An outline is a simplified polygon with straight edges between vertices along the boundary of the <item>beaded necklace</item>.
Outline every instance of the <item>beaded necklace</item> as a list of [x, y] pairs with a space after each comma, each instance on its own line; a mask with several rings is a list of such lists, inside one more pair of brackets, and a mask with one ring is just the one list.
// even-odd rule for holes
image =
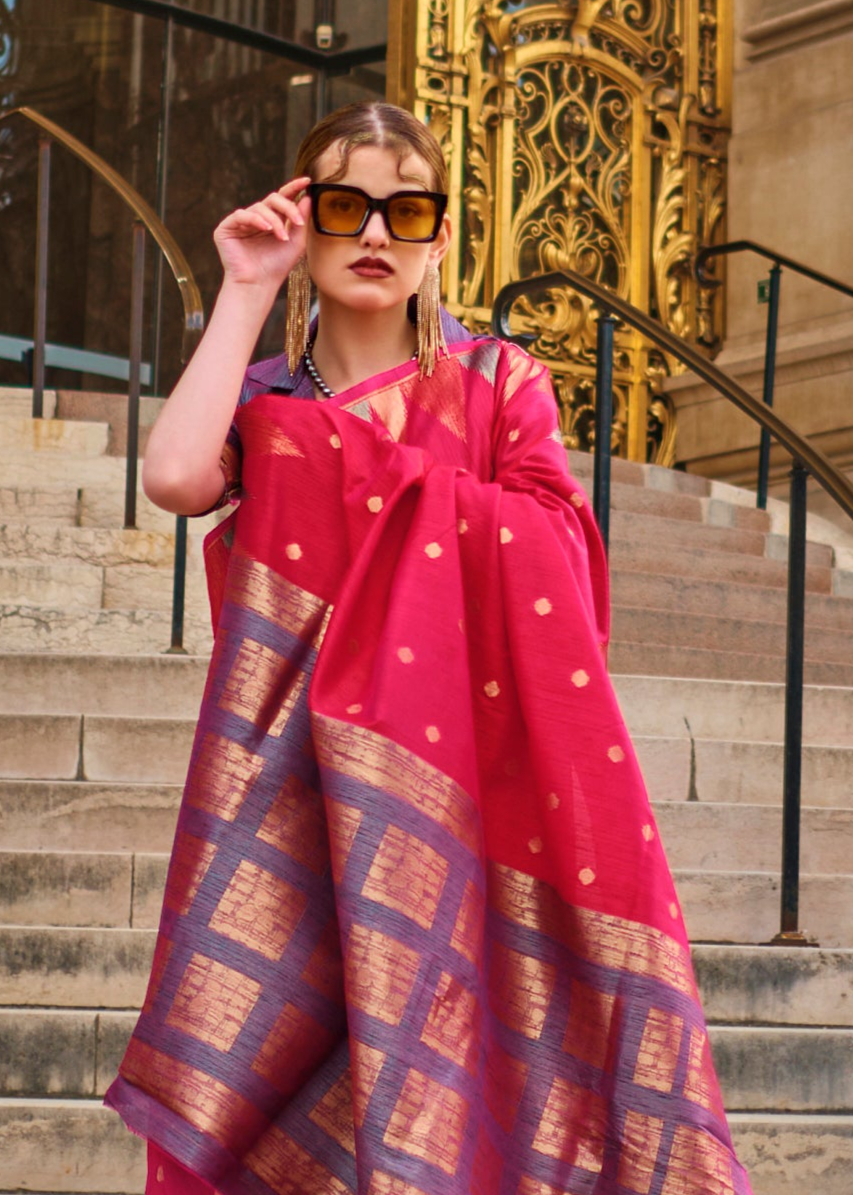
[[[308, 343], [305, 348], [303, 358], [306, 370], [313, 383], [323, 396], [328, 399], [336, 397], [336, 392], [331, 389], [323, 379], [319, 373], [313, 359], [311, 352], [312, 343]], [[416, 360], [418, 355], [417, 349], [413, 354], [411, 360]]]

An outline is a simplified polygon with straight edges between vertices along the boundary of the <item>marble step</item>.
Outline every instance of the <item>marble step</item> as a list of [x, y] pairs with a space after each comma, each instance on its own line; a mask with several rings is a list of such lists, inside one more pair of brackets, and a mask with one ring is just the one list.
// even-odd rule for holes
[[[663, 616], [661, 611], [615, 606], [612, 610], [611, 656], [617, 657], [628, 644], [657, 648], [661, 645], [671, 649], [683, 648], [721, 653], [738, 653], [750, 655], [784, 657], [786, 650], [786, 627], [782, 624], [765, 622], [759, 619], [726, 619], [707, 614], [694, 614], [672, 611]], [[807, 660], [849, 665], [853, 662], [853, 636], [846, 630], [807, 625], [805, 639], [805, 655]]]
[[[143, 655], [167, 651], [171, 642], [171, 614], [164, 610], [152, 610], [143, 608], [70, 611], [66, 609], [39, 605], [0, 605], [0, 653], [25, 652], [90, 653], [112, 655], [134, 652]], [[207, 610], [202, 614], [200, 602], [191, 604], [186, 613], [183, 642], [185, 650], [192, 654], [211, 654], [212, 634]]]
[[[139, 1009], [145, 996], [156, 935], [154, 929], [0, 926], [0, 1006], [41, 1008], [100, 1008], [131, 1011]], [[853, 950], [806, 947], [700, 944], [692, 946], [692, 956], [708, 1022], [850, 1028], [853, 1003]]]
[[0, 691], [0, 713], [121, 714], [128, 716], [194, 717], [198, 712], [209, 663], [208, 656], [155, 653], [145, 655], [66, 653], [47, 654], [18, 652], [0, 655], [0, 674], [5, 679]]
[[54, 1195], [141, 1195], [145, 1187], [145, 1143], [127, 1131], [115, 1113], [103, 1107], [99, 1100], [26, 1100], [4, 1099], [0, 1101], [0, 1190], [11, 1192], [49, 1192]]
[[[142, 654], [32, 653], [20, 651], [0, 654], [0, 713], [84, 713], [194, 718], [197, 714], [208, 665], [207, 655], [186, 656], [157, 653]], [[745, 740], [748, 745], [781, 743], [784, 729], [784, 688], [781, 684], [617, 674], [612, 679], [624, 715], [633, 736], [675, 740], [689, 746], [691, 740]], [[807, 687], [804, 696], [804, 736], [806, 745], [853, 748], [853, 692], [839, 687]]]
[[[658, 675], [618, 674], [612, 677], [624, 716], [633, 736], [657, 736], [680, 739], [745, 740], [756, 743], [780, 743], [784, 736], [784, 685], [696, 678], [670, 678]], [[804, 692], [804, 740], [806, 744], [853, 748], [853, 695], [849, 688], [828, 686], [807, 686]]]
[[[3, 851], [30, 852], [169, 852], [182, 790], [181, 784], [68, 780], [0, 780], [0, 843]], [[653, 809], [671, 867], [692, 870], [777, 872], [780, 868], [782, 813], [780, 805], [739, 803], [723, 795], [723, 800], [654, 800]], [[850, 842], [853, 838], [853, 792], [848, 786], [846, 807], [803, 807], [801, 821], [801, 869], [808, 874], [841, 874], [851, 869]]]
[[[152, 928], [158, 924], [169, 856], [158, 853], [56, 852], [6, 852], [0, 852], [0, 924], [35, 927]], [[675, 867], [674, 878], [692, 942], [759, 944], [770, 941], [779, 929], [780, 881], [776, 873], [739, 870], [706, 871]], [[800, 874], [800, 921], [803, 931], [826, 948], [853, 947], [853, 923], [848, 912], [853, 905], [853, 874]]]
[[[783, 655], [768, 655], [731, 652], [722, 643], [719, 649], [704, 649], [670, 645], [666, 643], [636, 643], [614, 642], [610, 649], [609, 658], [612, 667], [621, 672], [641, 674], [654, 672], [661, 676], [732, 680], [754, 680], [779, 684], [785, 678], [785, 660]], [[853, 664], [810, 660], [807, 655], [804, 667], [805, 683], [812, 685], [853, 687]]]
[[[668, 610], [685, 614], [704, 614], [719, 618], [770, 622], [784, 625], [786, 621], [787, 596], [784, 590], [755, 585], [663, 575], [653, 571], [641, 572], [616, 571], [612, 576], [611, 597], [614, 607], [658, 610], [664, 626]], [[853, 598], [836, 595], [809, 593], [806, 597], [806, 628], [819, 626], [839, 630], [853, 631]]]
[[51, 418], [37, 419], [6, 409], [4, 403], [0, 400], [0, 436], [10, 459], [25, 457], [34, 453], [43, 459], [45, 472], [49, 473], [53, 456], [61, 454], [97, 457], [106, 452], [108, 441], [108, 428], [104, 423]]
[[103, 567], [136, 564], [172, 569], [174, 557], [174, 535], [136, 529], [87, 527], [56, 527], [16, 522], [0, 523], [0, 555], [6, 562], [20, 559], [41, 562], [51, 560], [93, 564]]
[[180, 785], [160, 785], [75, 781], [26, 781], [0, 780], [0, 842], [5, 850], [26, 851], [98, 851], [119, 852], [141, 850], [167, 853], [171, 848], [182, 789]]
[[[692, 801], [707, 807], [723, 804], [781, 805], [783, 789], [783, 748], [781, 744], [729, 740], [633, 735], [633, 742], [649, 792], [655, 801], [677, 802]], [[853, 751], [851, 747], [805, 746], [802, 753], [801, 782], [804, 803], [810, 806], [849, 809], [853, 806]]]
[[[144, 1143], [125, 1130], [118, 1117], [95, 1100], [8, 1100], [0, 1100], [0, 1195], [25, 1190], [33, 1195], [142, 1195], [145, 1183]], [[853, 1160], [853, 1117], [841, 1115], [734, 1113], [729, 1119], [739, 1157], [749, 1172], [755, 1195], [801, 1195], [807, 1190], [819, 1195], [849, 1195], [849, 1181]]]
[[[741, 1027], [710, 1027], [712, 1048], [726, 1108], [731, 1111], [853, 1113], [853, 1029]], [[0, 1098], [29, 1098], [58, 1097], [84, 1099], [102, 1097], [114, 1078], [136, 1020], [136, 1014], [82, 1009], [72, 1010], [0, 1009], [0, 1055], [5, 1059], [0, 1078]]]
[[[116, 529], [124, 526], [125, 504], [124, 486], [90, 485], [84, 479], [79, 485], [71, 482], [24, 486], [0, 485], [0, 522], [9, 522], [71, 527], [93, 527]], [[166, 534], [174, 531], [175, 515], [160, 509], [149, 501], [138, 483], [136, 506], [136, 527]], [[190, 528], [205, 530], [215, 523], [215, 515], [191, 522]]]
[[734, 1113], [730, 1118], [730, 1127], [739, 1159], [749, 1173], [754, 1195], [803, 1195], [808, 1192], [818, 1195], [850, 1195], [850, 1175], [853, 1171], [853, 1115], [820, 1115], [755, 1113]]
[[[646, 519], [646, 531], [629, 540], [611, 539], [610, 565], [614, 573], [645, 573], [719, 582], [729, 582], [783, 590], [787, 587], [788, 567], [786, 561], [716, 549], [695, 544], [672, 542], [667, 534], [668, 527], [657, 527], [654, 520]], [[806, 589], [811, 592], [827, 594], [832, 592], [832, 550], [816, 544], [808, 555], [821, 561], [808, 564], [806, 570]], [[672, 521], [660, 520], [668, 525]]]

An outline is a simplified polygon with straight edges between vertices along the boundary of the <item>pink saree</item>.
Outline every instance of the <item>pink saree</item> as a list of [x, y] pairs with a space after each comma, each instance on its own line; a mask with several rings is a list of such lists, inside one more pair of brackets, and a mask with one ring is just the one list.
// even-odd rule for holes
[[676, 896], [636, 761], [604, 665], [608, 607], [605, 562], [588, 503], [567, 472], [547, 371], [515, 347], [486, 340], [458, 343], [425, 382], [410, 363], [322, 404], [273, 395], [255, 396], [236, 416], [243, 452], [241, 505], [208, 546], [217, 635], [170, 868], [151, 987], [109, 1102], [152, 1147], [152, 1166], [175, 1189], [251, 1195], [748, 1195], [749, 1183], [732, 1152]]

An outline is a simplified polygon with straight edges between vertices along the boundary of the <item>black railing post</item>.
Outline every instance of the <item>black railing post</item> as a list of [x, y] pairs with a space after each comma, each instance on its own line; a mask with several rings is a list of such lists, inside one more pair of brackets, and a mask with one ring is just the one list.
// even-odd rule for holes
[[613, 363], [615, 318], [607, 312], [601, 315], [597, 322], [597, 345], [594, 470], [593, 477], [593, 507], [606, 552], [609, 546], [611, 449]]
[[795, 461], [791, 475], [789, 525], [788, 597], [785, 711], [781, 916], [781, 930], [774, 940], [776, 944], [809, 944], [799, 928], [799, 895], [802, 729], [803, 721], [804, 647], [806, 551], [807, 469]]
[[[781, 273], [781, 266], [776, 262], [771, 268], [768, 304], [763, 393], [763, 402], [769, 407], [773, 406], [775, 380], [775, 371]], [[757, 492], [757, 508], [766, 510], [769, 479], [770, 449], [770, 432], [762, 426], [760, 438]]]
[[32, 385], [33, 389], [32, 418], [42, 418], [45, 381], [45, 356], [48, 274], [49, 210], [51, 155], [51, 139], [47, 136], [40, 136], [39, 143], [37, 197], [37, 233], [35, 282], [34, 341], [32, 364]]
[[171, 644], [168, 652], [174, 654], [187, 654], [183, 646], [186, 575], [187, 537], [187, 517], [178, 515], [176, 519], [173, 585], [172, 623]]
[[125, 512], [125, 528], [133, 528], [136, 524], [137, 467], [139, 446], [140, 381], [141, 371], [145, 244], [145, 228], [140, 222], [134, 222], [133, 233], [129, 375], [127, 422]]

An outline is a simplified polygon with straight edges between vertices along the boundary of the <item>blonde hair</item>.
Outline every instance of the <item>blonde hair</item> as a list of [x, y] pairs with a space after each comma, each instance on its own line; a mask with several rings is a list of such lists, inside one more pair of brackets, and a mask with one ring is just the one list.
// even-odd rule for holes
[[406, 110], [383, 102], [362, 101], [345, 106], [331, 113], [319, 121], [304, 139], [297, 154], [293, 175], [315, 178], [316, 162], [331, 145], [338, 145], [341, 156], [340, 168], [326, 181], [333, 181], [345, 176], [351, 151], [362, 146], [374, 146], [396, 152], [399, 166], [412, 152], [416, 153], [427, 163], [433, 175], [434, 190], [447, 194], [449, 186], [448, 168], [438, 142], [428, 127]]

